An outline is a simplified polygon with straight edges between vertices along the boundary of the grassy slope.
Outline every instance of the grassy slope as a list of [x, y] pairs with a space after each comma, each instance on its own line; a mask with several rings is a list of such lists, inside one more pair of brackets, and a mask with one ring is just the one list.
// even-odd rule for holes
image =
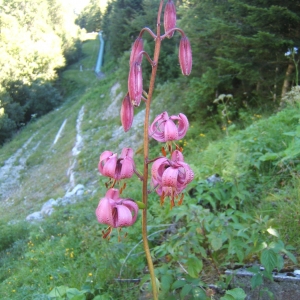
[[[125, 243], [114, 243], [115, 237], [110, 245], [102, 240], [100, 231], [94, 216], [94, 210], [100, 197], [105, 193], [104, 180], [98, 176], [97, 167], [99, 154], [106, 149], [115, 150], [121, 141], [112, 137], [112, 132], [120, 127], [119, 114], [107, 120], [101, 119], [112, 100], [109, 92], [116, 82], [113, 73], [102, 80], [96, 78], [92, 70], [96, 60], [98, 41], [94, 36], [82, 45], [86, 55], [81, 62], [70, 67], [64, 74], [66, 89], [70, 95], [59, 109], [30, 124], [0, 150], [0, 166], [33, 136], [33, 138], [23, 155], [28, 155], [25, 169], [21, 171], [20, 182], [15, 186], [11, 195], [0, 202], [3, 224], [11, 220], [22, 220], [30, 213], [41, 209], [42, 204], [50, 198], [63, 197], [69, 182], [67, 171], [72, 160], [71, 151], [75, 143], [76, 135], [76, 120], [80, 109], [84, 104], [84, 116], [82, 126], [82, 133], [84, 137], [84, 146], [78, 157], [75, 176], [76, 182], [86, 185], [84, 201], [68, 207], [60, 208], [40, 225], [25, 225], [24, 239], [18, 239], [11, 247], [0, 254], [0, 299], [45, 299], [47, 293], [55, 287], [63, 285], [80, 289], [84, 287], [90, 291], [90, 295], [96, 294], [103, 290], [108, 293], [114, 289], [114, 299], [124, 299], [124, 289], [128, 294], [127, 299], [136, 299], [131, 293], [132, 284], [126, 286], [115, 283], [114, 278], [118, 277], [122, 262], [132, 247], [138, 243], [140, 235], [138, 226], [127, 230], [129, 234]], [[278, 162], [259, 159], [268, 152], [280, 153], [293, 143], [293, 137], [284, 135], [285, 132], [292, 131], [297, 127], [299, 111], [297, 106], [267, 120], [257, 121], [244, 131], [232, 133], [220, 141], [211, 143], [200, 135], [202, 128], [192, 124], [191, 131], [182, 143], [185, 147], [185, 161], [190, 162], [196, 174], [194, 184], [195, 188], [205, 177], [218, 172], [226, 182], [237, 182], [239, 186], [249, 193], [236, 198], [245, 200], [250, 210], [255, 216], [256, 208], [251, 207], [252, 199], [259, 211], [258, 216], [266, 211], [274, 217], [279, 219], [282, 225], [279, 229], [288, 243], [299, 245], [293, 221], [300, 221], [297, 215], [300, 206], [298, 194], [299, 184], [297, 175], [298, 169], [286, 170], [284, 163], [281, 168]], [[163, 226], [159, 222], [170, 222], [170, 215], [168, 209], [157, 212], [159, 205], [154, 203], [148, 220], [157, 226]], [[133, 255], [133, 259], [125, 268], [125, 276], [133, 278], [142, 272], [144, 265], [142, 257]], [[139, 195], [139, 184], [131, 182], [130, 197], [138, 199]], [[67, 122], [61, 138], [53, 145], [56, 134], [66, 118]], [[180, 209], [186, 214], [189, 210], [189, 206], [184, 206]], [[37, 151], [30, 151], [40, 141]], [[285, 206], [285, 201], [292, 201], [293, 205]], [[79, 64], [83, 64], [83, 72], [79, 71]], [[195, 201], [187, 197], [184, 203]], [[19, 227], [14, 227], [14, 232], [21, 232]], [[140, 246], [135, 251], [142, 251]], [[137, 156], [138, 162], [142, 158]], [[286, 219], [285, 214], [291, 216]], [[276, 208], [280, 209], [279, 215]]]

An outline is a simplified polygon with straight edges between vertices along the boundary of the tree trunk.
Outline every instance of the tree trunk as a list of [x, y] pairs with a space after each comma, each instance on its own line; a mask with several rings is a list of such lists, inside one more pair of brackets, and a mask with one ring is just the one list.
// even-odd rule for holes
[[[294, 70], [294, 68], [295, 68], [293, 63], [291, 62], [290, 62], [287, 69], [285, 77], [283, 84], [281, 95], [281, 99], [285, 96], [288, 91], [288, 90], [290, 86], [290, 77]], [[282, 100], [281, 101], [282, 103]]]

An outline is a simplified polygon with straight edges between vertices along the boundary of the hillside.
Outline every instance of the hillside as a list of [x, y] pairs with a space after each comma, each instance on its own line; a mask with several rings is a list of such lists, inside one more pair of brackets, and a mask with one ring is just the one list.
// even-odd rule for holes
[[[101, 238], [101, 231], [106, 227], [97, 223], [94, 212], [99, 200], [105, 193], [105, 179], [99, 175], [97, 168], [99, 156], [104, 150], [119, 152], [124, 147], [134, 147], [138, 168], [142, 159], [139, 149], [142, 139], [143, 107], [136, 112], [133, 128], [124, 134], [119, 118], [121, 101], [125, 94], [112, 68], [104, 66], [105, 77], [100, 80], [93, 73], [99, 43], [95, 35], [89, 35], [83, 46], [84, 55], [81, 61], [71, 66], [63, 75], [67, 98], [62, 106], [41, 118], [33, 121], [0, 149], [0, 206], [3, 213], [1, 218], [0, 299], [49, 299], [47, 295], [58, 287], [65, 296], [67, 288], [70, 295], [61, 299], [114, 299], [136, 299], [148, 278], [142, 251], [139, 223], [121, 233], [121, 244], [116, 233], [109, 242]], [[297, 93], [285, 109], [267, 118], [247, 111], [247, 128], [238, 131], [235, 124], [227, 123], [226, 128], [211, 128], [202, 125], [201, 120], [192, 122], [187, 137], [179, 143], [184, 147], [185, 160], [189, 162], [195, 173], [195, 178], [182, 206], [169, 209], [169, 203], [162, 208], [156, 195], [150, 194], [151, 205], [149, 209], [149, 235], [163, 295], [168, 299], [174, 299], [174, 293], [182, 299], [189, 294], [192, 298], [210, 283], [216, 283], [218, 277], [229, 264], [258, 263], [263, 252], [277, 257], [273, 266], [268, 260], [261, 262], [273, 269], [284, 264], [289, 267], [297, 266], [295, 258], [299, 252], [299, 237], [295, 226], [299, 219], [300, 198], [299, 193], [298, 140], [300, 107]], [[33, 213], [42, 211], [43, 204], [52, 202], [56, 204], [47, 209], [42, 221], [30, 223], [24, 220]], [[126, 191], [133, 198], [140, 199], [140, 182], [129, 181]], [[164, 102], [169, 90], [160, 88], [157, 97], [160, 101], [155, 110]], [[213, 186], [205, 178], [217, 173], [222, 180]], [[284, 262], [278, 258], [283, 252], [288, 256]], [[159, 153], [153, 144], [152, 156]], [[185, 285], [178, 281], [181, 277], [185, 278]], [[174, 101], [171, 110], [179, 108]], [[122, 283], [121, 278], [130, 280]], [[60, 299], [53, 294], [52, 299]]]

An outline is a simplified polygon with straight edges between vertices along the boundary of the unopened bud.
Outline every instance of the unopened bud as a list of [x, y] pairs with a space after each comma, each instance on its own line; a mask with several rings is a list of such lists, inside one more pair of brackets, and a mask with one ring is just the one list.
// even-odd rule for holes
[[130, 56], [130, 66], [131, 66], [133, 62], [137, 62], [137, 63], [141, 64], [143, 56], [141, 54], [139, 57], [139, 54], [142, 50], [143, 52], [143, 39], [141, 38], [137, 38], [134, 43], [132, 47], [131, 53]]
[[141, 65], [135, 62], [133, 62], [130, 68], [128, 80], [128, 88], [129, 96], [131, 101], [134, 106], [139, 106], [141, 101], [142, 93], [143, 89], [142, 74], [142, 70]]
[[129, 94], [128, 92], [122, 102], [121, 111], [120, 113], [121, 121], [123, 127], [125, 132], [127, 132], [131, 127], [133, 122], [134, 112], [134, 108], [130, 100]]
[[186, 36], [183, 36], [180, 41], [179, 50], [179, 61], [182, 73], [182, 74], [187, 76], [190, 75], [192, 68], [192, 54], [190, 42]]
[[[164, 16], [164, 25], [165, 33], [172, 29], [176, 27], [176, 8], [174, 3], [172, 0], [168, 0], [165, 7]], [[166, 36], [169, 38], [170, 38], [174, 35], [174, 31], [173, 31]]]

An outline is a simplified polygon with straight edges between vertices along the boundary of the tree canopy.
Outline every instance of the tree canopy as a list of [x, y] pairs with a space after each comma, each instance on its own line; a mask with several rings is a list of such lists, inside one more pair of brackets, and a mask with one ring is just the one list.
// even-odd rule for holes
[[54, 85], [55, 81], [58, 77], [58, 70], [66, 66], [66, 64], [76, 60], [79, 54], [79, 29], [74, 23], [75, 14], [68, 8], [68, 1], [56, 0], [36, 0], [32, 1], [14, 0], [3, 0], [0, 9], [0, 49], [1, 53], [0, 60], [0, 144], [11, 135], [14, 130], [30, 120], [31, 114], [39, 116], [47, 112], [60, 102], [61, 97]]

